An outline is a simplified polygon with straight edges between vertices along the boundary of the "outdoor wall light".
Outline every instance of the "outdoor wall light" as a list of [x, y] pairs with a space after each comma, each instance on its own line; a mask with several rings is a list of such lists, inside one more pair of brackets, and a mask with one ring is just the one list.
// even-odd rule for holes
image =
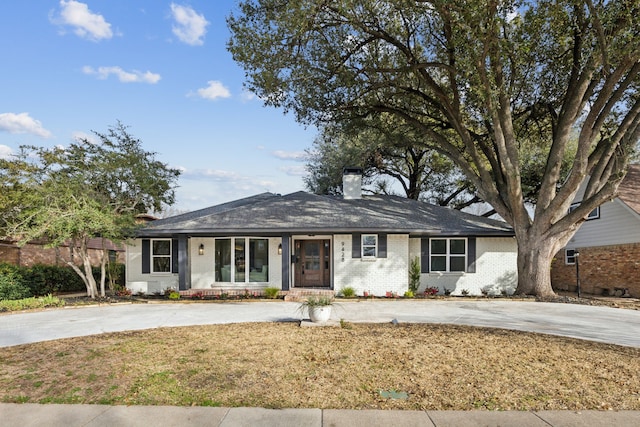
[[204, 244], [200, 244], [199, 246], [199, 250], [198, 251], [199, 255], [204, 255]]
[[278, 246], [278, 255], [281, 255], [282, 253], [282, 246], [281, 242]]

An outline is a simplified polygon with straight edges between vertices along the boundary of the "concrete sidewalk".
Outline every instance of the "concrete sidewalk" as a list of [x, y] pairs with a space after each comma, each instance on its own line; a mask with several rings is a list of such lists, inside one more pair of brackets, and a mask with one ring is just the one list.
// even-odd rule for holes
[[210, 426], [231, 427], [252, 426], [330, 427], [417, 426], [432, 427], [501, 426], [536, 427], [585, 426], [640, 426], [640, 411], [579, 411], [498, 412], [480, 411], [391, 411], [369, 410], [227, 408], [193, 407], [139, 406], [63, 405], [13, 404], [0, 404], [0, 426], [9, 427], [48, 426], [55, 427], [170, 426]]

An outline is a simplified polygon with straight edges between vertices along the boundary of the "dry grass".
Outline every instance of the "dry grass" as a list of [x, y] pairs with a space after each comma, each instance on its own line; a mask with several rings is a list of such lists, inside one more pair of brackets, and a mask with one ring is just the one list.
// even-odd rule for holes
[[[190, 405], [283, 407], [471, 410], [612, 409], [640, 410], [640, 349], [629, 348], [519, 332], [456, 326], [343, 324], [343, 328], [300, 328], [297, 323], [264, 323], [165, 328], [146, 331], [118, 333], [32, 344], [0, 349], [0, 400], [5, 402], [82, 403], [137, 405]], [[381, 391], [406, 392], [408, 399], [383, 397]]]

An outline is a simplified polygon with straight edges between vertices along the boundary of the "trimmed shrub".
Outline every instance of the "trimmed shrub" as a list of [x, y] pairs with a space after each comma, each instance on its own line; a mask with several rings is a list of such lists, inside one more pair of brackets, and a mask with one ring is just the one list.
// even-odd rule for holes
[[[5, 263], [0, 263], [0, 275], [11, 275], [12, 279], [19, 282], [22, 286], [27, 288], [29, 292], [25, 297], [34, 296], [43, 296], [63, 292], [86, 292], [86, 286], [78, 274], [69, 266], [36, 265], [29, 267], [21, 267]], [[106, 283], [109, 288], [109, 274], [114, 280], [114, 291], [124, 288], [125, 279], [125, 268], [124, 264], [111, 265], [108, 274]], [[100, 274], [100, 267], [93, 267], [93, 275], [99, 286]]]
[[63, 266], [35, 265], [29, 268], [25, 268], [23, 275], [29, 287], [31, 288], [33, 296], [41, 296], [61, 292], [78, 292], [85, 291], [86, 287], [83, 281], [71, 267]]
[[29, 297], [31, 294], [30, 290], [24, 283], [19, 274], [10, 271], [8, 272], [0, 272], [0, 300], [17, 300]]

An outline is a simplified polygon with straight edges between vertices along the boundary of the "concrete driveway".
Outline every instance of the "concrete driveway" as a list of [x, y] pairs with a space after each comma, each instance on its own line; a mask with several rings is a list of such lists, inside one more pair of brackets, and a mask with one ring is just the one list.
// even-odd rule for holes
[[[640, 311], [581, 305], [497, 300], [477, 301], [399, 300], [341, 301], [334, 306], [332, 319], [353, 322], [390, 322], [396, 320], [401, 323], [439, 323], [493, 327], [558, 335], [640, 348]], [[7, 314], [0, 316], [0, 347], [4, 347], [28, 343], [111, 332], [180, 326], [233, 323], [257, 322], [297, 321], [303, 318], [295, 302], [270, 301], [203, 303], [160, 303], [109, 305], [64, 308], [33, 312]]]

